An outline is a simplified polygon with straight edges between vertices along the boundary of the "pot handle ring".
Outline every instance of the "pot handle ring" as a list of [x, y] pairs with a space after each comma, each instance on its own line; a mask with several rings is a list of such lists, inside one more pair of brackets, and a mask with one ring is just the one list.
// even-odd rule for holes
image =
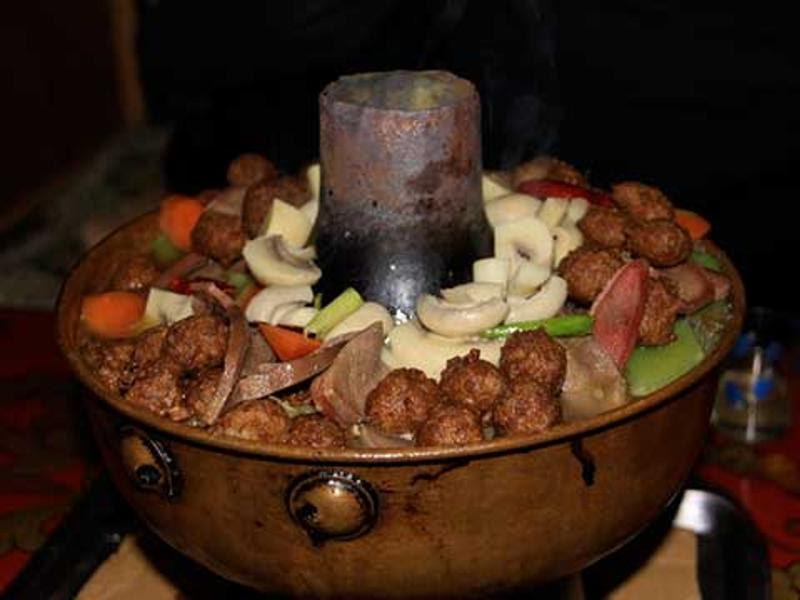
[[169, 500], [176, 498], [181, 490], [181, 475], [174, 458], [167, 445], [143, 430], [137, 427], [126, 425], [119, 430], [119, 446], [121, 461], [132, 483], [138, 490], [146, 492], [154, 492]]
[[378, 497], [373, 487], [366, 481], [349, 472], [326, 470], [316, 470], [305, 473], [298, 477], [290, 484], [286, 497], [286, 504], [289, 513], [297, 525], [304, 529], [314, 543], [319, 543], [330, 540], [351, 540], [365, 535], [375, 524], [378, 514]]

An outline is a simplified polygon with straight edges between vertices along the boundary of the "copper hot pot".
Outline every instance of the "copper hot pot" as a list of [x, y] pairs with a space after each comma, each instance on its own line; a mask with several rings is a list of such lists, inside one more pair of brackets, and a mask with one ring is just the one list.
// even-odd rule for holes
[[732, 282], [733, 319], [717, 349], [690, 373], [656, 393], [593, 418], [564, 424], [537, 436], [500, 439], [460, 449], [314, 450], [215, 438], [201, 430], [163, 419], [128, 405], [119, 395], [106, 393], [78, 352], [77, 337], [81, 297], [105, 284], [111, 254], [146, 242], [156, 234], [157, 216], [150, 213], [120, 229], [91, 250], [68, 276], [58, 303], [58, 333], [61, 346], [80, 379], [95, 393], [86, 403], [105, 462], [119, 490], [145, 522], [167, 543], [224, 577], [264, 591], [303, 597], [399, 597], [428, 596], [479, 597], [543, 582], [578, 571], [625, 542], [654, 518], [679, 490], [703, 444], [715, 391], [716, 369], [733, 344], [742, 324], [744, 294], [741, 279], [728, 260], [723, 261]]

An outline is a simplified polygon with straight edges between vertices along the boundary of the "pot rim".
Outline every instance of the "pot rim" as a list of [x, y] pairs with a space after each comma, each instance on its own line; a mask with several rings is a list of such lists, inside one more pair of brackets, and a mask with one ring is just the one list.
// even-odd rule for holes
[[278, 444], [268, 444], [226, 437], [216, 437], [206, 431], [178, 422], [174, 422], [129, 404], [118, 394], [110, 394], [102, 388], [70, 340], [69, 331], [76, 325], [69, 320], [68, 307], [81, 296], [77, 276], [91, 258], [101, 253], [109, 242], [136, 225], [143, 226], [147, 220], [152, 220], [157, 211], [151, 211], [118, 227], [81, 256], [63, 283], [56, 302], [58, 344], [82, 383], [117, 412], [164, 434], [213, 449], [272, 459], [321, 463], [364, 464], [403, 464], [477, 458], [560, 443], [615, 427], [659, 408], [699, 382], [718, 366], [733, 346], [743, 323], [745, 308], [745, 291], [740, 275], [725, 253], [710, 242], [706, 242], [722, 260], [724, 271], [731, 279], [731, 301], [733, 309], [731, 319], [716, 348], [688, 373], [663, 388], [613, 409], [588, 418], [562, 423], [544, 432], [530, 435], [496, 439], [461, 447], [423, 447], [376, 449], [311, 449]]

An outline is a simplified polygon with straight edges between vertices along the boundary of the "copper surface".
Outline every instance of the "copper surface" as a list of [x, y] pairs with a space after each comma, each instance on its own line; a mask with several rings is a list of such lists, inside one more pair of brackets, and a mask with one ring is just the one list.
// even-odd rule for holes
[[[87, 401], [97, 439], [110, 472], [121, 492], [150, 527], [171, 545], [223, 576], [265, 591], [301, 597], [481, 597], [537, 584], [583, 568], [630, 538], [656, 516], [683, 483], [703, 443], [714, 394], [716, 368], [732, 346], [742, 322], [745, 295], [738, 274], [726, 259], [724, 265], [733, 282], [734, 317], [718, 348], [690, 373], [651, 395], [592, 418], [563, 424], [540, 435], [499, 439], [463, 448], [414, 448], [387, 450], [318, 450], [217, 438], [201, 430], [163, 419], [127, 404], [120, 396], [103, 392], [95, 376], [81, 359], [76, 342], [81, 296], [103, 284], [111, 254], [116, 250], [143, 247], [156, 234], [157, 215], [151, 213], [125, 227], [93, 249], [72, 272], [63, 289], [58, 308], [59, 342], [79, 377], [96, 394]], [[350, 473], [369, 484], [378, 496], [377, 520], [371, 530], [356, 539], [315, 543], [290, 515], [285, 499], [294, 481], [320, 468]], [[134, 423], [163, 444], [180, 468], [184, 488], [173, 500], [137, 488], [126, 471], [119, 447], [119, 427]]]

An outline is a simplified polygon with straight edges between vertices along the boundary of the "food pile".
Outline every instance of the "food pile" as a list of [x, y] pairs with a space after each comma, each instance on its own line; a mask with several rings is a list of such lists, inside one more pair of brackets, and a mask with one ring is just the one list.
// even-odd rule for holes
[[711, 227], [701, 216], [676, 208], [660, 190], [637, 182], [622, 182], [605, 191], [592, 188], [580, 172], [562, 161], [541, 156], [508, 172], [486, 172], [483, 178], [484, 211], [494, 234], [494, 254], [473, 264], [473, 281], [418, 298], [415, 317], [404, 321], [350, 287], [334, 298], [323, 298], [313, 290], [323, 274], [317, 265], [312, 235], [319, 205], [320, 169], [315, 163], [296, 176], [281, 174], [267, 158], [249, 153], [230, 163], [227, 188], [190, 197], [172, 194], [162, 201], [158, 233], [147, 246], [111, 257], [106, 280], [83, 299], [80, 328], [80, 353], [102, 387], [134, 406], [218, 435], [260, 442], [318, 448], [345, 447], [460, 446], [498, 437], [533, 434], [570, 420], [589, 417], [659, 389], [694, 368], [716, 345], [728, 319], [730, 283], [713, 246], [704, 240]]

